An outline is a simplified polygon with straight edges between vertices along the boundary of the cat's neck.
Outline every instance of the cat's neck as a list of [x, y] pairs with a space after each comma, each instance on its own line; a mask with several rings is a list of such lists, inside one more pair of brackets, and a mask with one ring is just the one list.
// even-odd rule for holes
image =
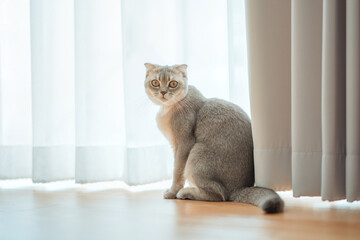
[[180, 104], [184, 102], [191, 105], [193, 107], [201, 107], [204, 103], [206, 100], [206, 98], [202, 95], [198, 89], [191, 85], [189, 85], [188, 90], [188, 92], [185, 98], [178, 102], [180, 103]]
[[181, 110], [189, 110], [196, 111], [201, 108], [201, 107], [207, 99], [194, 87], [195, 86], [189, 85], [187, 94], [183, 99], [176, 103], [172, 105], [168, 106], [162, 106], [159, 113], [160, 115], [164, 115], [170, 112]]

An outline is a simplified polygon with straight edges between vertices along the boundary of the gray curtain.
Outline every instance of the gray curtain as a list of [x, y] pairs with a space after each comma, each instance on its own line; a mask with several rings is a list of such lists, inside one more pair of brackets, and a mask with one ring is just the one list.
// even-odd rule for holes
[[253, 126], [256, 185], [281, 190], [293, 189], [294, 196], [322, 196], [322, 200], [336, 200], [345, 198], [349, 201], [360, 200], [360, 38], [360, 0], [270, 0], [266, 1], [256, 0], [247, 0], [246, 4], [251, 108]]

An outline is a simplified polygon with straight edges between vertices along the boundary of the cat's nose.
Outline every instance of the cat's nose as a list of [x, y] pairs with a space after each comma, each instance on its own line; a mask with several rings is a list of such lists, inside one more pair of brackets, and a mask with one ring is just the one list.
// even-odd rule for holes
[[163, 96], [168, 92], [163, 91], [161, 91], [161, 93]]

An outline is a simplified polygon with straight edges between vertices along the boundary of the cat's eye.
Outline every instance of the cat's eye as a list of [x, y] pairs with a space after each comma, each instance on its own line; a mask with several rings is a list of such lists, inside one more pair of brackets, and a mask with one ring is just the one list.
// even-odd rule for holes
[[157, 87], [159, 87], [160, 86], [160, 82], [157, 80], [152, 80], [151, 82], [152, 86]]
[[172, 80], [169, 84], [170, 87], [173, 88], [177, 87], [178, 83], [179, 82], [173, 81]]

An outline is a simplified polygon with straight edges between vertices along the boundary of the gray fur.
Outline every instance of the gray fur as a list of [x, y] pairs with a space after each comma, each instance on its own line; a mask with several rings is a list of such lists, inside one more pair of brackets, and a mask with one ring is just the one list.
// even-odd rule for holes
[[[146, 63], [147, 71], [145, 83], [145, 88], [149, 97], [153, 102], [162, 106], [157, 116], [158, 126], [173, 146], [175, 159], [172, 187], [163, 194], [165, 199], [187, 199], [209, 201], [234, 201], [252, 204], [260, 207], [267, 213], [274, 213], [283, 211], [284, 204], [281, 199], [273, 190], [254, 186], [253, 144], [250, 120], [244, 111], [236, 105], [226, 101], [214, 98], [207, 99], [194, 87], [187, 84], [186, 65], [162, 66]], [[178, 86], [173, 89], [168, 86], [170, 81], [178, 81]], [[157, 79], [160, 83], [160, 87], [153, 87], [150, 82]], [[184, 188], [185, 179], [189, 181], [191, 187]], [[162, 95], [161, 91], [167, 94]]]

